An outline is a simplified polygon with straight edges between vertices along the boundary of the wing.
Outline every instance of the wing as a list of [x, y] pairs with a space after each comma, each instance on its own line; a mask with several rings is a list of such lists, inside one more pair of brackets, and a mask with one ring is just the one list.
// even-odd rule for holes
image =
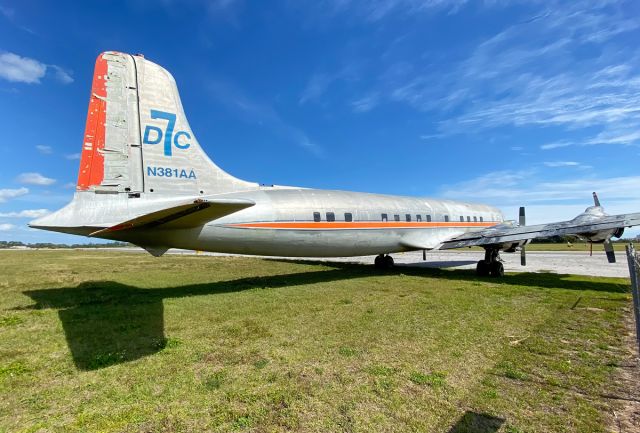
[[450, 249], [475, 246], [504, 245], [544, 237], [568, 235], [575, 235], [582, 236], [595, 242], [605, 241], [619, 230], [628, 227], [640, 225], [640, 213], [636, 213], [616, 215], [606, 215], [598, 205], [587, 209], [584, 213], [573, 220], [548, 224], [525, 226], [519, 226], [503, 224], [480, 231], [464, 234], [443, 242], [437, 249]]

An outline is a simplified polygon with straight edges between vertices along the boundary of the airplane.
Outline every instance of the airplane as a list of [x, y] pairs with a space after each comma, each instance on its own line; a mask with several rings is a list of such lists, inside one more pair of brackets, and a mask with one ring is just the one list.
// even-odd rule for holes
[[616, 260], [610, 238], [621, 236], [625, 227], [640, 225], [640, 213], [607, 216], [594, 192], [594, 205], [571, 221], [529, 226], [525, 225], [524, 207], [520, 209], [519, 223], [505, 220], [501, 210], [488, 205], [445, 200], [283, 186], [266, 186], [236, 178], [219, 168], [202, 149], [187, 121], [173, 76], [166, 69], [140, 56], [111, 51], [101, 53], [96, 61], [86, 123], [76, 190], [72, 201], [64, 208], [30, 223], [32, 228], [133, 243], [160, 257], [170, 248], [253, 255], [296, 257], [330, 257], [375, 255], [375, 268], [393, 267], [392, 253], [415, 251], [433, 250], [480, 246], [485, 249], [484, 259], [477, 261], [477, 275], [501, 277], [505, 274], [499, 253], [521, 251], [521, 264], [526, 265], [525, 247], [532, 239], [560, 235], [578, 235], [592, 242], [603, 243], [610, 263]]

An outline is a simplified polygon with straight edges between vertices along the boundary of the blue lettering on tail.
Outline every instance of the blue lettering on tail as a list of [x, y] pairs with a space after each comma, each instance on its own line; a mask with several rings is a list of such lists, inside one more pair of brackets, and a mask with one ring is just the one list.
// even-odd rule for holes
[[[191, 135], [185, 131], [179, 131], [174, 134], [174, 129], [176, 121], [176, 115], [172, 113], [152, 109], [150, 112], [151, 119], [160, 119], [168, 121], [164, 133], [160, 127], [153, 125], [146, 125], [143, 138], [143, 143], [151, 145], [159, 144], [164, 138], [164, 156], [172, 156], [172, 147], [174, 146], [179, 149], [186, 149], [190, 147], [190, 143]], [[182, 141], [179, 138], [184, 137]]]

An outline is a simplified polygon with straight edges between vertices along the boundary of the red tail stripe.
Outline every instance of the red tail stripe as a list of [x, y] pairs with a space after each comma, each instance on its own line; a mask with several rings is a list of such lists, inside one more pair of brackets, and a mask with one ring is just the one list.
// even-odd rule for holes
[[99, 185], [102, 181], [104, 177], [104, 158], [101, 152], [104, 148], [105, 142], [106, 102], [106, 88], [107, 62], [101, 53], [96, 60], [91, 93], [86, 123], [83, 145], [81, 155], [77, 186], [77, 190], [87, 190], [90, 186]]

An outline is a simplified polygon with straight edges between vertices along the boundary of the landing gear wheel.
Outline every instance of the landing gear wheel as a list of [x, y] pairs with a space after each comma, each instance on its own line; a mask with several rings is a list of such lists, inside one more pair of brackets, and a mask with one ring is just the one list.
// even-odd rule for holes
[[477, 275], [483, 277], [489, 276], [490, 272], [490, 266], [488, 262], [484, 260], [480, 260], [477, 264], [476, 271]]
[[394, 261], [392, 257], [388, 255], [383, 255], [381, 254], [375, 257], [374, 266], [377, 269], [384, 269], [382, 270], [391, 269], [394, 265]]
[[490, 268], [490, 275], [493, 277], [503, 277], [504, 275], [504, 267], [502, 263], [498, 261], [491, 263]]

